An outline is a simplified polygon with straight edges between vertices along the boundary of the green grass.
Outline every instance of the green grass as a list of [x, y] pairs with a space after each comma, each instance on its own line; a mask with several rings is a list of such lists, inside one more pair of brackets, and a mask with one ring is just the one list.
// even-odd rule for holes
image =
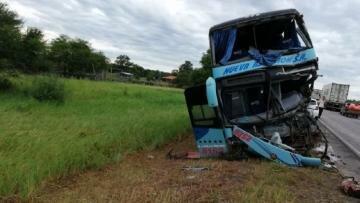
[[[0, 196], [7, 197], [15, 195], [25, 198], [34, 192], [43, 181], [87, 169], [103, 166], [104, 164], [120, 160], [124, 154], [138, 150], [155, 148], [168, 140], [189, 129], [189, 123], [182, 90], [174, 89], [125, 84], [112, 82], [99, 82], [80, 80], [64, 80], [66, 96], [64, 104], [50, 103], [41, 103], [30, 97], [19, 93], [0, 93]], [[31, 83], [33, 77], [22, 76], [14, 81], [18, 89], [26, 89]]]

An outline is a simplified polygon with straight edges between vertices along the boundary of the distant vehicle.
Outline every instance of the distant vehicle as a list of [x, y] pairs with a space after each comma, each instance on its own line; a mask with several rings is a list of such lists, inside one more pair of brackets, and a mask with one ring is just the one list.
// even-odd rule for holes
[[343, 106], [344, 106], [347, 99], [350, 85], [345, 84], [329, 83], [331, 84], [324, 85], [323, 88], [323, 96], [325, 97], [325, 101], [324, 105], [325, 109], [335, 111], [340, 111]]
[[342, 115], [348, 117], [354, 118], [358, 118], [360, 114], [360, 104], [347, 103], [341, 108], [340, 113]]
[[319, 108], [318, 103], [316, 99], [311, 99], [310, 103], [309, 101], [308, 107], [307, 109], [310, 114], [313, 118], [317, 118], [319, 115]]
[[315, 99], [318, 100], [319, 100], [323, 94], [323, 91], [319, 89], [315, 89], [312, 91], [311, 98]]

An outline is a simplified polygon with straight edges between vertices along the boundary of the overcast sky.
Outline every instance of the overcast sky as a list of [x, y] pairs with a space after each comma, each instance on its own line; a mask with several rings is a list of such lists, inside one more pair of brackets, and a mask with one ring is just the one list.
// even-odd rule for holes
[[37, 27], [43, 30], [48, 41], [61, 34], [65, 34], [71, 37], [78, 37], [89, 41], [95, 49], [101, 50], [112, 60], [120, 54], [127, 54], [134, 62], [147, 68], [169, 71], [178, 67], [184, 60], [191, 60], [195, 66], [199, 66], [199, 60], [202, 54], [208, 47], [208, 29], [213, 25], [227, 20], [260, 12], [288, 8], [295, 8], [304, 14], [305, 21], [319, 59], [320, 67], [320, 73], [324, 76], [316, 81], [316, 87], [321, 88], [323, 84], [333, 82], [350, 84], [350, 97], [360, 99], [360, 72], [359, 68], [360, 42], [360, 27], [358, 23], [360, 16], [360, 1], [356, 0], [341, 1], [337, 0], [325, 0], [321, 1], [309, 0], [265, 0], [259, 1], [243, 0], [144, 0], [27, 0], [4, 0], [9, 4], [10, 8], [16, 11], [24, 21], [25, 26]]

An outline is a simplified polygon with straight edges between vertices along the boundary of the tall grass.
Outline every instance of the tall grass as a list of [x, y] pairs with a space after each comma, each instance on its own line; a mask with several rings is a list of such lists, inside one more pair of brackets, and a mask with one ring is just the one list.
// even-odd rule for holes
[[[190, 129], [182, 90], [150, 87], [109, 82], [94, 82], [82, 80], [64, 80], [66, 96], [63, 104], [48, 102], [42, 103], [23, 94], [9, 93], [0, 93], [0, 196], [5, 197], [15, 195], [26, 197], [35, 191], [42, 182], [48, 179], [91, 168], [99, 167], [107, 163], [117, 161], [126, 153], [142, 149], [149, 149], [159, 146], [176, 135]], [[13, 82], [19, 88], [26, 88], [32, 78], [22, 76]]]

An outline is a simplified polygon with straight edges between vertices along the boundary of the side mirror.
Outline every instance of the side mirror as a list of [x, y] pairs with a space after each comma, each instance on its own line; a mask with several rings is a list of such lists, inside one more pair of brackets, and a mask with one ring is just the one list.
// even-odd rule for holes
[[211, 107], [217, 107], [218, 105], [218, 101], [216, 91], [216, 83], [214, 79], [215, 78], [209, 77], [206, 81], [206, 93], [208, 104]]

